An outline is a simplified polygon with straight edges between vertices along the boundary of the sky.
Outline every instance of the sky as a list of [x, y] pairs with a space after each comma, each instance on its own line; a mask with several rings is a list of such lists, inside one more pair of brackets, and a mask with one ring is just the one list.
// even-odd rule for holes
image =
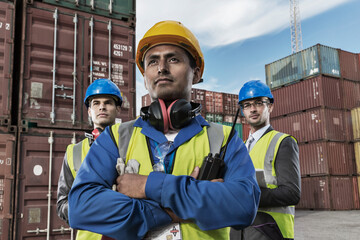
[[[195, 34], [199, 41], [204, 56], [205, 68], [203, 77], [204, 82], [192, 86], [200, 89], [237, 94], [244, 83], [250, 80], [262, 80], [265, 84], [265, 65], [287, 56], [291, 55], [290, 10], [289, 0], [162, 0], [136, 0], [136, 43], [142, 38], [146, 31], [159, 21], [168, 20], [180, 21]], [[360, 54], [360, 0], [299, 0], [303, 50], [319, 43], [328, 46]], [[141, 106], [141, 96], [147, 94], [142, 75], [137, 68], [136, 77], [137, 101], [137, 115]]]

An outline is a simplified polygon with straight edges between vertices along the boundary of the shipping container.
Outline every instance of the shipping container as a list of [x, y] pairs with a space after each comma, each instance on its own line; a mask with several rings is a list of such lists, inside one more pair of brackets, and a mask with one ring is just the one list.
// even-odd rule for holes
[[327, 210], [348, 210], [355, 209], [359, 206], [357, 205], [359, 193], [356, 189], [356, 186], [354, 178], [358, 178], [353, 176], [321, 176], [317, 177], [306, 177], [301, 179], [301, 198], [299, 204], [295, 207], [302, 209]]
[[331, 175], [352, 175], [356, 172], [355, 168], [354, 159], [354, 147], [352, 143], [330, 142], [320, 141], [322, 142], [311, 142], [307, 144], [299, 144], [299, 152], [301, 176], [308, 176]]
[[15, 235], [13, 239], [46, 239], [47, 232], [52, 239], [69, 239], [70, 233], [70, 229], [68, 225], [58, 217], [56, 211], [57, 189], [57, 184], [67, 145], [79, 141], [84, 138], [84, 133], [79, 131], [52, 129], [42, 129], [38, 128], [31, 133], [19, 133], [18, 139], [17, 166], [17, 182], [16, 186], [18, 195], [16, 204]]
[[359, 181], [360, 177], [358, 175], [357, 177], [353, 177], [353, 184], [354, 200], [354, 208], [356, 209], [360, 209], [360, 190], [359, 186], [360, 188]]
[[102, 15], [106, 17], [120, 19], [123, 21], [131, 21], [135, 22], [135, 14], [136, 0], [91, 0], [82, 1], [76, 0], [42, 0], [42, 2], [73, 9], [73, 11], [78, 11], [87, 12], [91, 14]]
[[272, 93], [274, 97], [274, 107], [271, 116], [275, 117], [308, 109], [322, 106], [332, 108], [338, 109], [342, 109], [343, 107], [342, 101], [343, 97], [342, 92], [341, 81], [338, 79], [321, 75], [301, 81], [294, 84], [273, 90]]
[[360, 106], [360, 81], [358, 82], [343, 80], [342, 83], [342, 96], [343, 108], [349, 110]]
[[[238, 123], [236, 123], [234, 127], [235, 130], [237, 131], [238, 135], [241, 139], [243, 138], [242, 129], [242, 125]], [[221, 122], [222, 125], [228, 126], [232, 127], [233, 126], [233, 122]]]
[[12, 82], [13, 60], [14, 47], [15, 11], [14, 4], [11, 2], [0, 2], [0, 125], [7, 125], [11, 124], [12, 93]]
[[355, 162], [356, 168], [356, 174], [359, 175], [360, 175], [360, 140], [359, 142], [355, 142], [354, 145]]
[[205, 95], [206, 91], [201, 89], [192, 88], [191, 95], [191, 101], [202, 104], [201, 105], [201, 110], [200, 112], [203, 117], [205, 117], [206, 109], [206, 97]]
[[319, 140], [342, 141], [348, 141], [352, 140], [352, 127], [349, 123], [350, 118], [350, 111], [319, 108], [297, 113], [285, 117], [271, 118], [271, 125], [277, 130], [292, 135], [297, 139], [299, 143]]
[[237, 113], [232, 110], [234, 110], [233, 105], [233, 94], [225, 93], [223, 95], [223, 101], [224, 107], [223, 105], [224, 114], [236, 115], [234, 114]]
[[360, 81], [360, 64], [358, 56], [358, 54], [353, 53], [338, 49], [339, 55], [341, 74], [342, 78], [350, 80]]
[[14, 212], [14, 200], [15, 194], [14, 190], [15, 182], [15, 167], [16, 139], [15, 134], [0, 134], [0, 239], [12, 239], [12, 235]]
[[247, 124], [243, 119], [242, 121], [242, 125], [243, 131], [242, 129], [243, 136], [243, 140], [246, 141], [248, 139], [250, 132], [251, 129], [249, 124]]
[[266, 83], [271, 89], [275, 89], [285, 85], [291, 84], [302, 79], [321, 74], [337, 77], [341, 77], [338, 51], [337, 49], [318, 44], [309, 48], [308, 48], [276, 61], [265, 66], [266, 76]]
[[223, 116], [219, 114], [210, 113], [206, 113], [205, 118], [207, 121], [219, 123], [223, 122]]
[[351, 117], [353, 132], [353, 138], [356, 140], [360, 140], [360, 107], [358, 107], [351, 110]]
[[142, 96], [142, 107], [149, 106], [151, 103], [151, 99], [149, 94], [145, 94], [147, 95]]
[[34, 1], [31, 5], [24, 3], [26, 7], [23, 30], [23, 51], [21, 67], [20, 91], [19, 124], [32, 124], [38, 127], [89, 129], [87, 111], [83, 103], [86, 89], [93, 81], [99, 78], [109, 78], [118, 85], [123, 95], [124, 100], [119, 117], [122, 121], [127, 121], [135, 118], [135, 78], [134, 49], [135, 40], [134, 29], [126, 22], [119, 20], [106, 18], [55, 6]]

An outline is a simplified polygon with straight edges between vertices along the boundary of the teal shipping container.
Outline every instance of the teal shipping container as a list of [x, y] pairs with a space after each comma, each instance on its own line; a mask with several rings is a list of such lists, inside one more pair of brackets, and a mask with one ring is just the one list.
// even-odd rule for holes
[[303, 79], [321, 74], [327, 75], [340, 78], [341, 76], [340, 72], [339, 54], [337, 49], [318, 44], [311, 47], [286, 57], [269, 64], [265, 65], [266, 77], [266, 83], [272, 90], [283, 86], [288, 85]]
[[42, 0], [42, 2], [67, 8], [73, 9], [77, 11], [86, 12], [91, 14], [100, 15], [110, 18], [118, 19], [124, 21], [134, 21], [135, 26], [136, 0]]
[[[243, 139], [243, 135], [242, 124], [236, 123], [235, 126], [235, 130], [237, 131], [238, 135], [241, 139]], [[218, 122], [223, 125], [232, 127], [233, 123], [225, 122]]]

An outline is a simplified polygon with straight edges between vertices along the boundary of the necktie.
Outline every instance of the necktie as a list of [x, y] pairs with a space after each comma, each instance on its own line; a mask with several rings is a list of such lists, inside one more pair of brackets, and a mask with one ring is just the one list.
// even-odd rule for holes
[[248, 151], [252, 150], [251, 149], [251, 145], [255, 139], [250, 135], [248, 141], [247, 140], [248, 145], [247, 149], [248, 147]]

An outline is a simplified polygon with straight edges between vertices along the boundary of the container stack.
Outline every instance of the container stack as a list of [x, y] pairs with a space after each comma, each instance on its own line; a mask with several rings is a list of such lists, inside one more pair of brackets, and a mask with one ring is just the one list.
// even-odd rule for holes
[[300, 164], [302, 180], [302, 196], [297, 208], [312, 209], [346, 210], [360, 208], [359, 199], [358, 179], [355, 161], [353, 127], [350, 110], [360, 106], [360, 68], [359, 55], [318, 44], [314, 46], [279, 60], [270, 64], [266, 65], [266, 83], [272, 90], [275, 101], [274, 108], [271, 114], [271, 124], [275, 129], [292, 135], [297, 139], [299, 144]]
[[[209, 91], [201, 89], [192, 88], [191, 97], [191, 101], [201, 104], [201, 114], [207, 121], [221, 123], [228, 126], [232, 126], [233, 121], [235, 120], [235, 116], [238, 108], [238, 95], [234, 94], [219, 92]], [[147, 106], [151, 104], [151, 99], [149, 94], [145, 94], [147, 95], [142, 96], [142, 106]], [[239, 115], [235, 128], [238, 132], [239, 136], [243, 138], [241, 121]]]
[[0, 1], [0, 138], [2, 149], [0, 155], [0, 239], [30, 239], [35, 238], [70, 239], [71, 228], [56, 215], [57, 183], [67, 145], [82, 140], [85, 132], [92, 129], [83, 101], [87, 87], [95, 80], [101, 78], [108, 78], [118, 85], [123, 95], [123, 104], [117, 121], [127, 121], [135, 118], [135, 64], [134, 60], [135, 40], [135, 0], [93, 1], [60, 1], [54, 0], [32, 1]]

